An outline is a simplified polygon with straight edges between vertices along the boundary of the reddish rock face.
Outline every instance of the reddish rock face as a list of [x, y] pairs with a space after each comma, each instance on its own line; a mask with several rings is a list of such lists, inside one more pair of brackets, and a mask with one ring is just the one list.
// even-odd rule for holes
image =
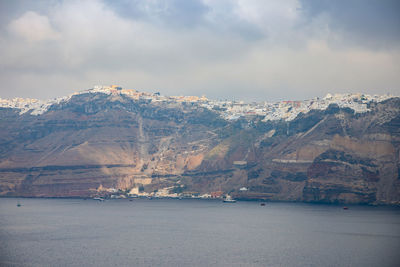
[[[223, 120], [219, 113], [194, 104], [176, 103], [154, 103], [143, 100], [135, 100], [122, 96], [114, 97], [98, 93], [73, 96], [69, 101], [54, 105], [44, 114], [33, 116], [27, 113], [20, 115], [15, 110], [0, 108], [0, 195], [11, 196], [86, 197], [99, 192], [99, 188], [113, 188], [123, 190], [139, 187], [148, 192], [168, 187], [178, 192], [189, 192], [208, 193], [220, 191], [231, 194], [234, 198], [337, 203], [373, 203], [400, 204], [400, 176], [399, 172], [400, 138], [400, 99], [396, 98], [380, 103], [372, 103], [370, 113], [355, 114], [346, 109], [334, 108], [301, 114], [291, 122], [278, 121], [266, 122], [256, 116], [230, 121]], [[245, 186], [248, 191], [239, 191]]]

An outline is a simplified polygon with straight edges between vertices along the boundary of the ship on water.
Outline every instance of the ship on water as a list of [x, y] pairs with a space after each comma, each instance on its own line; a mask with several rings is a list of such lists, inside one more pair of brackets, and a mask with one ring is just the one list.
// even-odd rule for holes
[[230, 195], [227, 195], [223, 201], [223, 202], [228, 203], [234, 203], [237, 201], [233, 199], [232, 198]]

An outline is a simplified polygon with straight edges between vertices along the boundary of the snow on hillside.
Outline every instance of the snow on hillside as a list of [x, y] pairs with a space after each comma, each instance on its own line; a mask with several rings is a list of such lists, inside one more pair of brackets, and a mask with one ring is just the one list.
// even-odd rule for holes
[[73, 96], [82, 94], [93, 93], [102, 93], [110, 95], [116, 95], [120, 94], [125, 95], [135, 100], [144, 99], [150, 100], [154, 103], [160, 102], [179, 103], [186, 102], [195, 103], [203, 107], [219, 112], [224, 119], [229, 120], [234, 120], [241, 117], [264, 116], [263, 121], [283, 119], [289, 121], [294, 119], [301, 112], [306, 113], [313, 109], [324, 110], [331, 104], [336, 104], [340, 107], [347, 107], [352, 109], [357, 113], [368, 112], [367, 104], [371, 102], [380, 102], [393, 97], [392, 95], [379, 95], [353, 94], [328, 94], [323, 98], [315, 98], [310, 100], [298, 101], [262, 102], [245, 103], [242, 101], [226, 101], [210, 100], [205, 97], [189, 96], [163, 96], [158, 93], [149, 93], [126, 89], [115, 85], [110, 86], [95, 86], [91, 89], [74, 93], [68, 96], [53, 99], [45, 101], [36, 99], [25, 98], [4, 99], [0, 98], [0, 108], [12, 108], [19, 109], [20, 114], [40, 115], [47, 111], [51, 105], [67, 101]]

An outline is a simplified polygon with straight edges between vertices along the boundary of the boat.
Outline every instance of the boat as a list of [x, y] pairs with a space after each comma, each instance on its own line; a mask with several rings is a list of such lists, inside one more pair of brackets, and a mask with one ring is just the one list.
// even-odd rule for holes
[[104, 199], [100, 197], [94, 197], [93, 200], [104, 201]]
[[22, 206], [18, 201], [17, 206], [17, 207], [21, 207]]
[[259, 204], [262, 206], [263, 206], [267, 205], [264, 203]]
[[228, 203], [234, 203], [237, 201], [233, 199], [232, 199], [230, 195], [227, 195], [225, 199], [224, 198], [223, 202]]
[[345, 210], [347, 210], [350, 209], [346, 206], [342, 208]]

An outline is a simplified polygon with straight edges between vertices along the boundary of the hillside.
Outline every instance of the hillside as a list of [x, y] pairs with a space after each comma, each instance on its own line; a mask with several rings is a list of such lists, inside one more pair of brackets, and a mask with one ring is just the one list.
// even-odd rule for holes
[[136, 188], [144, 192], [188, 193], [209, 194], [215, 191], [223, 191], [237, 198], [336, 203], [400, 204], [400, 98], [387, 96], [345, 95], [329, 95], [323, 99], [247, 104], [241, 102], [215, 101], [197, 97], [165, 97], [158, 94], [143, 93], [118, 87], [98, 87], [51, 101], [17, 99], [0, 101], [0, 196], [70, 197], [87, 197], [105, 190], [129, 190]]

